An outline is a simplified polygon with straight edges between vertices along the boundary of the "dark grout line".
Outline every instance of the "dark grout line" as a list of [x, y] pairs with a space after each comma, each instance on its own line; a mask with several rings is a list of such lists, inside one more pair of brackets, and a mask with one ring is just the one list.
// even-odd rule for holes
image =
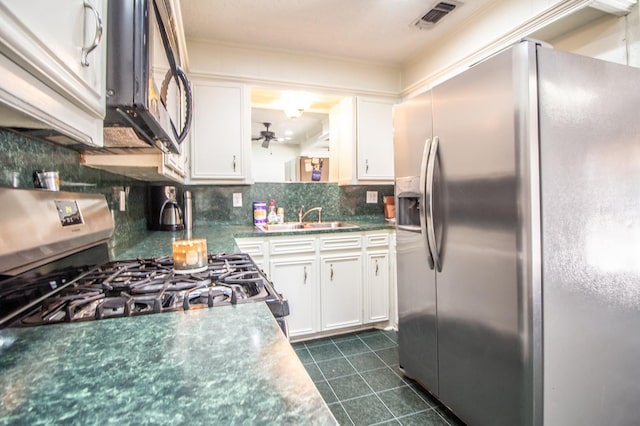
[[[430, 407], [430, 408], [423, 410], [421, 410], [408, 414], [397, 417], [395, 418], [401, 423], [402, 423], [402, 419], [404, 419], [417, 414], [424, 413], [431, 411], [434, 411], [438, 416], [442, 418], [435, 408], [434, 407]], [[444, 418], [445, 423], [449, 424]]]
[[[347, 416], [352, 425], [355, 423], [345, 408], [343, 403], [370, 396], [375, 395], [392, 416], [392, 419], [387, 420], [382, 423], [392, 420], [402, 423], [401, 419], [417, 414], [433, 410], [446, 424], [452, 425], [437, 409], [438, 407], [433, 405], [426, 399], [401, 375], [396, 372], [394, 368], [395, 364], [391, 365], [378, 355], [377, 351], [398, 348], [398, 343], [382, 332], [380, 332], [388, 341], [392, 343], [392, 346], [375, 349], [368, 345], [366, 341], [360, 337], [358, 333], [354, 334], [352, 338], [346, 339], [345, 336], [337, 337], [339, 342], [351, 341], [358, 339], [370, 350], [346, 355], [340, 348], [333, 339], [329, 340], [325, 343], [308, 346], [307, 342], [302, 342], [302, 346], [308, 351], [314, 364], [318, 369], [324, 380], [328, 385], [336, 400], [329, 405], [339, 404]], [[422, 401], [431, 408], [400, 416], [396, 416], [377, 394], [405, 387], [407, 387]], [[358, 375], [365, 383], [371, 392], [366, 394], [351, 398], [343, 399], [339, 399], [329, 380], [333, 380], [351, 376]], [[363, 377], [361, 373], [382, 370], [387, 367], [405, 384], [376, 392]], [[318, 363], [322, 363], [330, 361], [335, 361], [344, 358], [355, 371], [355, 374], [351, 374], [335, 377], [328, 379], [322, 371]], [[385, 366], [361, 371], [357, 369], [349, 359], [349, 357], [370, 353], [371, 351], [382, 363]], [[316, 360], [310, 349], [316, 347], [320, 347], [328, 345], [332, 343], [342, 356], [319, 361]], [[369, 330], [366, 334], [372, 334]]]
[[[393, 418], [397, 420], [395, 415], [379, 396], [377, 394], [373, 388], [369, 384], [346, 356], [344, 356], [347, 361], [360, 377], [373, 393], [376, 397], [388, 411], [391, 415]], [[362, 342], [362, 339], [356, 334], [356, 335]], [[342, 351], [338, 346], [338, 350], [342, 353]], [[380, 358], [376, 353], [372, 350], [373, 353]], [[367, 347], [369, 347], [364, 341], [363, 342]], [[383, 359], [382, 361], [384, 365], [385, 364]], [[353, 398], [351, 399], [355, 399], [357, 398]], [[364, 396], [359, 396], [362, 397]]]
[[[345, 408], [340, 399], [335, 392], [329, 381], [318, 364], [310, 350], [309, 353], [315, 365], [318, 369], [324, 380], [326, 382], [334, 396], [337, 404], [339, 404], [351, 422], [352, 425], [355, 425], [355, 423]], [[339, 350], [339, 348], [331, 341], [329, 342], [332, 344]], [[305, 342], [305, 346], [308, 351], [308, 348]], [[321, 346], [325, 346], [323, 345], [319, 345], [315, 347]], [[339, 359], [338, 357], [334, 359]]]

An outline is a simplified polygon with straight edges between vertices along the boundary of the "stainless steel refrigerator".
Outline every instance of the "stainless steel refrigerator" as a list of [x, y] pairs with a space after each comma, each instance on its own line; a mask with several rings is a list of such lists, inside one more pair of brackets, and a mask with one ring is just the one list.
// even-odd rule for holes
[[400, 366], [469, 425], [636, 425], [640, 418], [640, 70], [563, 52], [526, 40], [396, 107], [394, 114], [399, 325]]

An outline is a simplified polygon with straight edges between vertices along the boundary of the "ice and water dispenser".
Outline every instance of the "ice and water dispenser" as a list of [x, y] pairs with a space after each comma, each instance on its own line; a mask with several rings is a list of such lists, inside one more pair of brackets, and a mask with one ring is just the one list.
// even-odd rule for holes
[[416, 176], [397, 178], [395, 190], [397, 195], [396, 208], [396, 216], [397, 228], [416, 232], [420, 232], [421, 226], [420, 220], [421, 212], [421, 204], [422, 197], [420, 189], [420, 178]]

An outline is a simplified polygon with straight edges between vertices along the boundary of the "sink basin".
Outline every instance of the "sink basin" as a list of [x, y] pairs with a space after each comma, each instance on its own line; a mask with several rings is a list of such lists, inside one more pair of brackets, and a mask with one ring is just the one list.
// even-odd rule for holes
[[266, 224], [256, 225], [257, 228], [265, 232], [285, 232], [299, 230], [303, 230], [303, 224], [298, 222], [287, 222], [280, 224]]
[[352, 224], [336, 221], [330, 222], [306, 222], [302, 225], [304, 229], [334, 229], [341, 228], [339, 229], [350, 228], [357, 228], [357, 226]]
[[333, 221], [329, 222], [287, 222], [280, 224], [269, 224], [257, 225], [257, 228], [265, 232], [281, 232], [304, 231], [308, 231], [330, 229], [343, 229], [356, 228], [359, 226], [348, 223], [337, 221]]

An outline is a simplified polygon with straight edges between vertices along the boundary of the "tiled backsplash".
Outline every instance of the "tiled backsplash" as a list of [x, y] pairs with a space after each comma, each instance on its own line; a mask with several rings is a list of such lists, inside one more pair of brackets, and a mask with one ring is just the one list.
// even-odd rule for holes
[[[194, 203], [194, 220], [196, 224], [201, 221], [229, 222], [230, 223], [251, 225], [253, 221], [253, 201], [263, 201], [269, 204], [269, 200], [273, 198], [277, 207], [283, 207], [285, 211], [285, 221], [295, 221], [300, 207], [304, 204], [305, 210], [315, 207], [323, 207], [322, 214], [323, 220], [345, 220], [349, 218], [368, 218], [377, 217], [382, 218], [384, 214], [383, 210], [382, 197], [386, 195], [393, 195], [393, 185], [339, 186], [334, 183], [257, 183], [253, 185], [239, 185], [211, 186], [197, 185], [183, 188], [192, 191]], [[378, 191], [378, 204], [366, 204], [366, 191]], [[233, 207], [233, 193], [242, 193], [242, 207]], [[310, 220], [316, 220], [316, 213], [310, 213]]]
[[[112, 247], [127, 247], [145, 235], [147, 227], [145, 213], [148, 183], [139, 181], [81, 165], [77, 151], [47, 142], [34, 139], [5, 130], [0, 131], [0, 185], [33, 188], [33, 171], [38, 170], [57, 170], [60, 174], [62, 191], [91, 192], [104, 194], [113, 214], [116, 227]], [[192, 191], [194, 203], [194, 223], [223, 223], [252, 225], [252, 202], [275, 199], [277, 207], [285, 207], [285, 221], [297, 221], [297, 213], [302, 204], [307, 209], [321, 206], [323, 220], [347, 220], [351, 218], [383, 218], [382, 196], [393, 195], [393, 185], [339, 186], [334, 183], [257, 183], [253, 185], [194, 185], [181, 187]], [[120, 212], [112, 187], [129, 187], [125, 212]], [[366, 204], [366, 191], [378, 191], [378, 204]], [[243, 207], [233, 207], [233, 193], [242, 193]], [[317, 216], [313, 212], [308, 219], [315, 220]]]
[[[33, 188], [33, 171], [38, 170], [56, 170], [60, 173], [61, 191], [103, 193], [111, 209], [116, 224], [112, 247], [119, 245], [126, 246], [135, 241], [145, 232], [146, 226], [145, 211], [146, 183], [80, 165], [78, 152], [58, 145], [33, 139], [4, 130], [0, 130], [0, 186], [15, 186], [21, 188]], [[120, 212], [115, 202], [112, 190], [113, 186], [129, 187], [125, 212]]]

